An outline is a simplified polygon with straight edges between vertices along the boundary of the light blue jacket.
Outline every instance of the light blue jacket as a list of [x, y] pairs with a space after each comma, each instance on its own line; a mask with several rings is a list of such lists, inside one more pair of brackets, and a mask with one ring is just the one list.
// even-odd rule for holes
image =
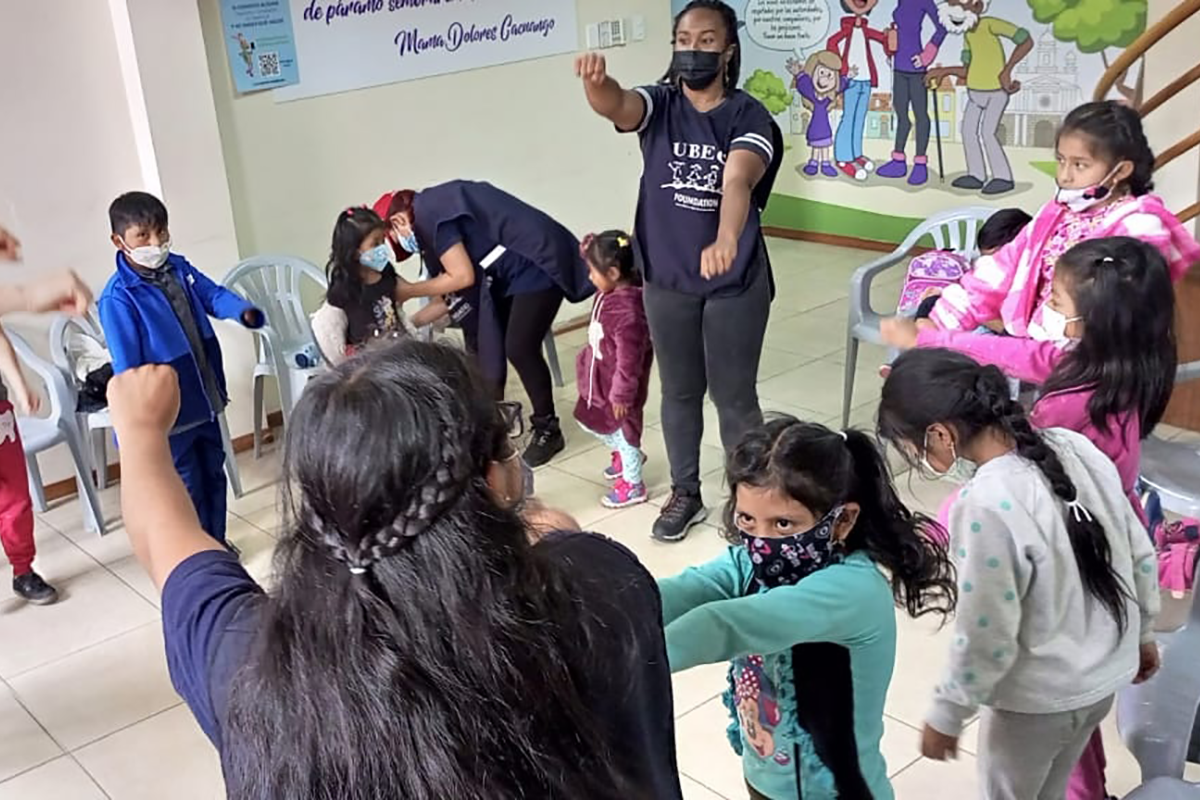
[[660, 582], [669, 659], [673, 673], [706, 663], [731, 660], [726, 703], [733, 717], [729, 739], [742, 756], [746, 781], [764, 796], [777, 800], [893, 800], [881, 747], [885, 700], [895, 661], [896, 629], [892, 591], [885, 577], [865, 553], [857, 552], [804, 578], [798, 584], [761, 591], [752, 581], [752, 564], [744, 547], [732, 547], [721, 557]]

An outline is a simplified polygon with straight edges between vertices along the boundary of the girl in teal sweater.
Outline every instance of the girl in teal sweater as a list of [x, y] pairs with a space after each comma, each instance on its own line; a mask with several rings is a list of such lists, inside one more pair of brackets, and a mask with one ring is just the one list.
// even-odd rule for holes
[[748, 434], [729, 458], [726, 475], [731, 491], [724, 522], [732, 547], [711, 562], [660, 582], [671, 671], [731, 660], [726, 701], [733, 719], [729, 732], [734, 750], [740, 752], [752, 800], [890, 800], [893, 796], [881, 750], [884, 702], [893, 670], [896, 642], [894, 602], [914, 617], [931, 612], [949, 615], [958, 597], [948, 554], [926, 532], [937, 523], [909, 511], [899, 500], [878, 449], [869, 437], [858, 431], [837, 432], [790, 417], [778, 417]]

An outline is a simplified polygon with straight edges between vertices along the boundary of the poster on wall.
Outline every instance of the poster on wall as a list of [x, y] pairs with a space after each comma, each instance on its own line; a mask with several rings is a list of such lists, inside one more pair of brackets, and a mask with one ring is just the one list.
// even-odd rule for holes
[[273, 94], [278, 101], [289, 101], [576, 51], [578, 45], [575, 0], [365, 0], [290, 0], [296, 23], [296, 47], [306, 69], [302, 82]]
[[242, 93], [294, 85], [299, 79], [289, 0], [222, 0], [221, 15], [230, 65], [237, 92]]
[[[918, 220], [948, 208], [970, 205], [1018, 206], [1032, 213], [1055, 191], [1055, 131], [1068, 111], [1089, 99], [1109, 63], [1145, 29], [1147, 0], [730, 0], [740, 19], [742, 88], [765, 104], [782, 128], [788, 145], [765, 222], [778, 227], [891, 242], [900, 241]], [[1139, 104], [1142, 84], [1137, 65], [1118, 82], [1114, 95]], [[679, 13], [687, 0], [672, 0], [672, 12]]]

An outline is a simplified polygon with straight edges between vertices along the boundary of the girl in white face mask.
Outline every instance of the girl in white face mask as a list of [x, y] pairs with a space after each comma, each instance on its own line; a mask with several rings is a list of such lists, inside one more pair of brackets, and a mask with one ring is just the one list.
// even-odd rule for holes
[[[1051, 340], [1059, 321], [1052, 312], [1046, 320], [1055, 267], [1060, 257], [1073, 246], [1088, 239], [1129, 235], [1156, 247], [1166, 259], [1172, 279], [1178, 281], [1200, 257], [1200, 246], [1152, 191], [1155, 159], [1136, 110], [1112, 101], [1082, 104], [1066, 116], [1056, 138], [1057, 173], [1054, 194], [1016, 238], [992, 255], [977, 260], [974, 270], [957, 284], [945, 290], [922, 327], [952, 331], [969, 331], [998, 318], [1009, 335]], [[916, 325], [890, 320], [884, 323], [884, 336], [892, 345], [903, 348], [927, 342], [918, 339]]]
[[[1104, 763], [1096, 731], [1122, 685], [1147, 679], [1159, 666], [1152, 630], [1159, 597], [1154, 551], [1140, 519], [1120, 497], [1122, 481], [1111, 461], [1085, 436], [1058, 427], [1039, 433], [1010, 394], [1002, 372], [949, 350], [925, 349], [905, 353], [895, 362], [883, 389], [879, 413], [879, 432], [917, 467], [968, 479], [949, 515], [951, 550], [958, 570], [959, 594], [954, 648], [926, 719], [921, 753], [938, 761], [955, 755], [963, 724], [981, 709], [980, 788], [984, 800], [1064, 797], [1068, 784], [1082, 777], [1077, 762], [1089, 750], [1088, 766]], [[1096, 387], [1091, 399], [1094, 413], [1112, 396], [1112, 389]], [[1115, 269], [1115, 260], [1101, 263], [1084, 280]], [[1094, 325], [1090, 314], [1084, 324], [1084, 341]], [[1121, 376], [1092, 376], [1101, 382]]]

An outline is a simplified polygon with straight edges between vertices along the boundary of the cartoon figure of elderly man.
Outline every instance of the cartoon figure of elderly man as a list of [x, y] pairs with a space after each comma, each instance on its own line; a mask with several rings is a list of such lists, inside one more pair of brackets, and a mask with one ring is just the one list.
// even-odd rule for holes
[[[1011, 95], [1020, 90], [1020, 82], [1011, 77], [1013, 69], [1031, 50], [1034, 43], [1028, 31], [1006, 20], [986, 15], [991, 0], [938, 0], [939, 21], [949, 33], [964, 36], [960, 66], [935, 68], [928, 71], [929, 82], [936, 86], [945, 76], [955, 76], [966, 83], [967, 102], [962, 121], [962, 135], [968, 173], [951, 182], [956, 189], [981, 190], [982, 195], [996, 195], [1014, 190], [1013, 173], [998, 134], [998, 129]], [[1005, 55], [1004, 38], [1015, 45], [1010, 55]]]

